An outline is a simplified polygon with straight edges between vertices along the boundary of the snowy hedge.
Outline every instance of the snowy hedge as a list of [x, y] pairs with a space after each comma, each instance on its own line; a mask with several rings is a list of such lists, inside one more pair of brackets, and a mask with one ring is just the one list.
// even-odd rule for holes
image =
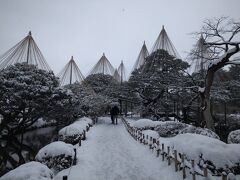
[[194, 134], [198, 134], [206, 136], [213, 138], [220, 139], [218, 135], [214, 132], [206, 128], [202, 128], [193, 126], [189, 126], [185, 128], [179, 132], [181, 134], [190, 133]]
[[143, 130], [152, 129], [152, 130], [158, 125], [162, 123], [163, 122], [157, 121], [153, 121], [149, 119], [140, 119], [136, 121], [131, 123], [131, 127], [132, 126], [139, 129]]
[[13, 170], [12, 170], [0, 178], [2, 180], [52, 180], [53, 178], [53, 172], [45, 165], [38, 162], [36, 162], [32, 161], [32, 162], [27, 163], [20, 166]]
[[172, 137], [177, 135], [182, 130], [189, 126], [189, 125], [183, 123], [171, 121], [167, 121], [163, 122], [157, 126], [156, 126], [154, 130], [158, 132], [161, 137]]
[[159, 136], [158, 132], [157, 132], [153, 130], [145, 130], [141, 132], [146, 136], [147, 135], [150, 137], [157, 139], [159, 138]]
[[48, 166], [48, 167], [56, 172], [58, 172], [62, 170], [70, 167], [73, 161], [74, 157], [74, 149], [73, 145], [64, 143], [65, 142], [57, 141], [52, 143], [51, 143], [41, 149], [40, 149], [35, 158], [36, 160]]
[[85, 129], [86, 131], [86, 125], [87, 124], [83, 123], [85, 125], [83, 125], [80, 123], [72, 123], [74, 124], [70, 124], [70, 125], [65, 127], [60, 130], [58, 134], [59, 136], [59, 140], [64, 141], [66, 143], [68, 143], [73, 144], [73, 145], [78, 143], [81, 137], [81, 136], [84, 132]]
[[217, 139], [197, 134], [185, 133], [187, 134], [180, 134], [174, 137], [168, 138], [159, 138], [160, 142], [165, 144], [165, 146], [169, 146], [173, 149], [177, 149], [178, 153], [185, 154], [188, 160], [195, 160], [199, 167], [201, 167], [205, 164], [207, 164], [209, 169], [215, 174], [219, 174], [219, 172], [226, 171], [226, 172], [231, 171], [235, 174], [240, 174], [240, 154], [239, 152], [240, 148], [240, 144], [227, 144]]
[[76, 121], [86, 121], [89, 125], [93, 125], [93, 120], [89, 118], [84, 116], [84, 117], [81, 118]]
[[228, 143], [233, 144], [240, 144], [240, 130], [236, 130], [231, 132], [230, 132], [228, 136]]

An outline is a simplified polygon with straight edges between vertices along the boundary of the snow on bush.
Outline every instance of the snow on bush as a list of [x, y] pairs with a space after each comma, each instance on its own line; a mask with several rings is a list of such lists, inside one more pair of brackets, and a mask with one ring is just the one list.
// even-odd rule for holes
[[131, 124], [131, 126], [135, 127], [136, 128], [145, 130], [148, 129], [153, 129], [158, 125], [162, 123], [163, 122], [157, 121], [153, 121], [149, 119], [140, 119], [136, 121]]
[[84, 117], [82, 118], [81, 118], [74, 122], [73, 124], [77, 124], [80, 125], [86, 129], [89, 127], [90, 123], [89, 124], [90, 120], [92, 123], [91, 119]]
[[168, 138], [159, 138], [160, 142], [165, 144], [166, 147], [169, 146], [173, 149], [177, 149], [178, 153], [185, 154], [188, 160], [194, 160], [201, 168], [206, 163], [213, 173], [217, 174], [217, 171], [221, 172], [224, 171], [228, 172], [230, 170], [236, 174], [240, 173], [240, 145], [238, 144], [227, 144], [217, 139], [197, 134], [185, 133], [187, 134], [180, 134], [174, 137]]
[[84, 116], [85, 117], [83, 117], [77, 120], [80, 121], [85, 121], [90, 125], [94, 124], [93, 123], [93, 120], [89, 118]]
[[22, 165], [11, 171], [6, 174], [0, 178], [2, 180], [49, 180], [53, 179], [53, 172], [45, 165], [38, 162], [36, 162], [32, 161]]
[[187, 133], [198, 134], [206, 136], [213, 138], [220, 139], [218, 135], [214, 132], [206, 128], [202, 128], [193, 126], [189, 126], [187, 127], [182, 130], [180, 130], [179, 134], [183, 134]]
[[145, 138], [147, 134], [148, 136], [156, 139], [160, 138], [159, 137], [159, 136], [158, 132], [157, 132], [153, 130], [145, 130], [141, 132], [145, 135]]
[[84, 130], [86, 130], [86, 123], [88, 122], [84, 121], [83, 124], [85, 125], [83, 125], [80, 123], [74, 123], [61, 129], [58, 134], [59, 136], [59, 140], [66, 142], [64, 143], [69, 143], [74, 145], [74, 144], [78, 143], [80, 139], [82, 134], [83, 134]]
[[228, 138], [228, 143], [233, 144], [240, 144], [240, 129], [238, 130], [236, 130], [229, 133]]
[[172, 137], [177, 135], [182, 130], [189, 126], [189, 125], [179, 122], [169, 121], [164, 121], [166, 122], [161, 122], [161, 124], [158, 124], [155, 128], [154, 130], [158, 132], [161, 137]]
[[35, 158], [36, 160], [48, 166], [48, 167], [56, 172], [58, 172], [62, 170], [70, 167], [72, 163], [74, 156], [74, 149], [73, 145], [64, 143], [65, 142], [57, 141], [51, 143], [39, 150], [39, 151]]

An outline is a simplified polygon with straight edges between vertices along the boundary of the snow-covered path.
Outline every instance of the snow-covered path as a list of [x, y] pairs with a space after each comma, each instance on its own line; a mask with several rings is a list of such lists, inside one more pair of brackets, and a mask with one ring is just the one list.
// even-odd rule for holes
[[[137, 142], [130, 136], [121, 121], [118, 125], [112, 125], [109, 118], [101, 118], [98, 124], [91, 129], [87, 134], [87, 140], [83, 142], [82, 146], [77, 149], [77, 158], [78, 160], [77, 165], [72, 167], [68, 179], [71, 180], [137, 180], [174, 180], [181, 179], [180, 173], [175, 173], [172, 166], [167, 166], [166, 162], [162, 162], [160, 158], [155, 157], [146, 146], [144, 146]], [[62, 180], [62, 176], [68, 174], [69, 168], [59, 173], [56, 178], [58, 180]]]

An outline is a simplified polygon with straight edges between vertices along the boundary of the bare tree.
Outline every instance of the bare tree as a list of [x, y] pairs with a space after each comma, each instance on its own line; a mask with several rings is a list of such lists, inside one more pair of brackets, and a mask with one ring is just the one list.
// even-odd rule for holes
[[199, 92], [201, 99], [201, 111], [202, 109], [204, 119], [206, 123], [207, 128], [214, 130], [214, 124], [212, 116], [210, 110], [210, 94], [212, 85], [214, 80], [214, 76], [217, 71], [227, 65], [232, 64], [239, 64], [239, 59], [234, 57], [238, 54], [240, 50], [239, 46], [240, 42], [240, 23], [225, 17], [215, 18], [210, 20], [206, 20], [203, 25], [202, 30], [199, 34], [200, 34], [204, 37], [205, 41], [204, 43], [208, 49], [211, 57], [209, 60], [203, 85], [199, 88]]

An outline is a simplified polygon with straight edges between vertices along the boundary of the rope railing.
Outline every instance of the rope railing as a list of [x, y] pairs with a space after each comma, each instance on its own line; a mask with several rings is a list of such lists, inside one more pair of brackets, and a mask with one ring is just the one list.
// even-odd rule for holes
[[149, 146], [149, 149], [157, 156], [155, 157], [159, 157], [161, 156], [162, 161], [166, 161], [168, 165], [169, 166], [173, 164], [175, 168], [175, 172], [181, 172], [182, 174], [182, 178], [185, 179], [190, 175], [190, 177], [191, 175], [193, 180], [196, 180], [196, 176], [201, 176], [207, 178], [211, 176], [221, 176], [223, 180], [228, 180], [227, 176], [229, 175], [225, 172], [218, 172], [218, 174], [213, 174], [209, 168], [207, 164], [203, 164], [200, 168], [196, 163], [195, 160], [189, 160], [186, 156], [185, 154], [180, 153], [175, 149], [171, 149], [169, 145], [166, 147], [164, 143], [161, 143], [159, 139], [154, 138], [148, 135], [146, 135], [140, 130], [131, 126], [129, 122], [124, 118], [122, 116], [122, 121], [125, 126], [125, 127], [128, 132], [135, 140], [144, 145]]

